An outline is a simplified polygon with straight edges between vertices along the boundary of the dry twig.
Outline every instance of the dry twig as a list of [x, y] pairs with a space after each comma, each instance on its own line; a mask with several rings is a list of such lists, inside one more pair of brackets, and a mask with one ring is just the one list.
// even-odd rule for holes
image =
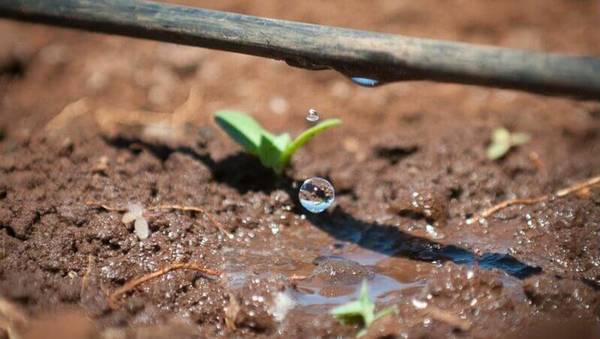
[[[169, 205], [162, 205], [152, 206], [147, 209], [151, 211], [166, 210], [173, 210], [193, 212], [197, 212], [202, 214], [206, 216], [209, 221], [215, 226], [224, 234], [229, 237], [231, 237], [231, 234], [221, 222], [216, 219], [212, 214], [200, 207], [194, 206], [188, 206], [173, 204]], [[107, 211], [125, 212], [129, 209], [109, 206], [98, 202], [92, 201], [87, 201], [85, 204], [92, 207], [99, 208], [103, 209]]]
[[82, 276], [80, 291], [80, 296], [82, 296], [85, 290], [88, 286], [89, 281], [89, 277], [93, 269], [94, 261], [94, 256], [90, 255], [88, 255], [88, 265], [83, 277]]
[[174, 270], [185, 269], [196, 271], [206, 275], [218, 276], [222, 273], [220, 271], [202, 267], [195, 263], [173, 263], [162, 268], [156, 271], [131, 280], [110, 294], [108, 298], [108, 303], [110, 307], [114, 309], [118, 308], [118, 301], [119, 297], [140, 285], [150, 280], [154, 279]]
[[227, 231], [226, 227], [211, 214], [207, 212], [203, 209], [199, 207], [192, 206], [172, 205], [159, 205], [157, 206], [149, 207], [149, 210], [170, 210], [189, 211], [201, 213], [205, 215], [213, 225], [217, 227], [221, 232], [228, 236], [232, 234]]
[[304, 275], [292, 274], [288, 279], [293, 282], [297, 281], [301, 281], [306, 279], [310, 276]]
[[509, 199], [495, 205], [487, 209], [480, 213], [480, 217], [484, 218], [488, 217], [507, 207], [515, 205], [531, 205], [536, 204], [545, 200], [548, 199], [548, 195], [544, 195], [539, 197], [533, 198]]
[[600, 176], [597, 176], [580, 183], [560, 190], [555, 193], [556, 196], [561, 197], [589, 188], [596, 185], [600, 184]]
[[560, 197], [564, 197], [573, 193], [588, 189], [593, 186], [600, 184], [600, 176], [594, 177], [574, 185], [561, 189], [550, 195], [548, 194], [533, 198], [522, 198], [512, 199], [506, 200], [491, 207], [481, 212], [479, 215], [482, 219], [490, 216], [507, 207], [517, 205], [532, 205], [546, 200], [553, 196]]

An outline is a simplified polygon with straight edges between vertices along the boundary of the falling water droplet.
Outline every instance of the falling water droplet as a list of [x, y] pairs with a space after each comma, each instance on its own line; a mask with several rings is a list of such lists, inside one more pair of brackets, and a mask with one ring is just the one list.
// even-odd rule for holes
[[352, 77], [351, 80], [356, 84], [365, 87], [374, 87], [380, 84], [378, 80], [364, 77]]
[[335, 191], [330, 182], [322, 178], [314, 177], [306, 180], [301, 186], [299, 192], [299, 199], [303, 207], [313, 213], [319, 213], [325, 210], [333, 203], [335, 196]]
[[310, 122], [315, 122], [319, 120], [319, 112], [312, 108], [308, 110], [308, 115], [306, 116], [306, 120]]

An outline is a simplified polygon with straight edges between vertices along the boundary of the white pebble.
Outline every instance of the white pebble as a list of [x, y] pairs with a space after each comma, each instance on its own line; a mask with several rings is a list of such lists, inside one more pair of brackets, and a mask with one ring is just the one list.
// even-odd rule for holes
[[122, 220], [123, 223], [128, 224], [134, 221], [135, 219], [140, 218], [143, 216], [143, 207], [141, 204], [137, 203], [130, 203], [132, 202], [128, 203], [128, 208], [127, 212], [123, 215]]
[[137, 218], [135, 221], [134, 226], [134, 230], [139, 239], [143, 240], [148, 238], [150, 233], [149, 227], [147, 221], [143, 218]]
[[128, 224], [134, 221], [137, 217], [137, 216], [130, 212], [126, 212], [123, 216], [121, 220], [124, 224]]
[[124, 224], [129, 224], [134, 221], [134, 231], [138, 238], [142, 240], [148, 238], [150, 234], [150, 232], [147, 220], [143, 217], [144, 210], [143, 206], [138, 203], [129, 203], [127, 212], [123, 216], [121, 220]]

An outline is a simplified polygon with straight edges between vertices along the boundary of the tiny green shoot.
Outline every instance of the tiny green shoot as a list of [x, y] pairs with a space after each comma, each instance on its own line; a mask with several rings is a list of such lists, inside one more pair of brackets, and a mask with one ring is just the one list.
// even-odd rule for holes
[[506, 128], [497, 128], [492, 131], [491, 141], [490, 145], [486, 148], [486, 155], [488, 159], [492, 160], [496, 160], [501, 158], [507, 154], [511, 148], [517, 146], [522, 145], [526, 143], [530, 140], [529, 134], [517, 132], [513, 133], [509, 132]]
[[337, 119], [327, 119], [308, 129], [303, 132], [293, 140], [287, 132], [279, 135], [275, 135], [266, 130], [254, 119], [249, 115], [240, 111], [223, 110], [215, 113], [215, 121], [232, 139], [242, 146], [245, 151], [252, 155], [257, 156], [265, 167], [272, 168], [277, 174], [281, 174], [285, 168], [290, 164], [293, 154], [315, 136], [332, 127], [341, 124], [341, 120]]
[[383, 317], [397, 312], [396, 307], [390, 307], [375, 313], [375, 305], [369, 298], [367, 281], [363, 280], [360, 290], [358, 299], [336, 307], [330, 311], [330, 314], [344, 324], [358, 324], [362, 325], [362, 329], [357, 333], [357, 337], [364, 335], [371, 324], [376, 320]]

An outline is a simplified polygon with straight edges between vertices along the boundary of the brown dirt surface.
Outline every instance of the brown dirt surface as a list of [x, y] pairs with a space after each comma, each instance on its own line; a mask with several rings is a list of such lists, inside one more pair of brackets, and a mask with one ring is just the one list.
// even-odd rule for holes
[[[600, 106], [596, 103], [530, 95], [518, 92], [425, 82], [400, 83], [365, 89], [330, 71], [310, 72], [289, 67], [283, 62], [215, 51], [1, 20], [0, 35], [0, 336], [117, 338], [132, 337], [353, 337], [358, 328], [341, 324], [327, 313], [331, 308], [356, 298], [361, 279], [366, 279], [378, 310], [394, 304], [399, 311], [372, 324], [367, 337], [436, 338], [600, 338], [600, 187], [526, 206], [511, 206], [483, 220], [472, 219], [479, 212], [509, 198], [541, 196], [600, 174]], [[271, 17], [423, 37], [600, 56], [600, 2], [596, 0], [445, 1], [256, 1], [182, 2], [203, 7]], [[316, 108], [323, 118], [340, 117], [344, 124], [319, 136], [297, 153], [287, 176], [279, 179], [242, 151], [213, 122], [212, 113], [220, 109], [239, 109], [251, 114], [270, 130], [296, 135], [307, 127], [307, 109]], [[313, 175], [329, 179], [336, 189], [336, 202], [322, 214], [310, 214], [297, 203], [298, 185]], [[493, 129], [502, 126], [531, 135], [531, 141], [510, 151], [502, 160], [490, 162], [484, 154]], [[146, 282], [121, 295], [112, 309], [107, 297], [130, 280], [177, 262], [188, 262], [223, 273], [217, 277], [186, 269], [174, 270]], [[139, 241], [131, 225], [120, 221], [130, 202], [143, 204], [151, 235]], [[152, 208], [162, 205], [198, 206], [198, 211]]]

